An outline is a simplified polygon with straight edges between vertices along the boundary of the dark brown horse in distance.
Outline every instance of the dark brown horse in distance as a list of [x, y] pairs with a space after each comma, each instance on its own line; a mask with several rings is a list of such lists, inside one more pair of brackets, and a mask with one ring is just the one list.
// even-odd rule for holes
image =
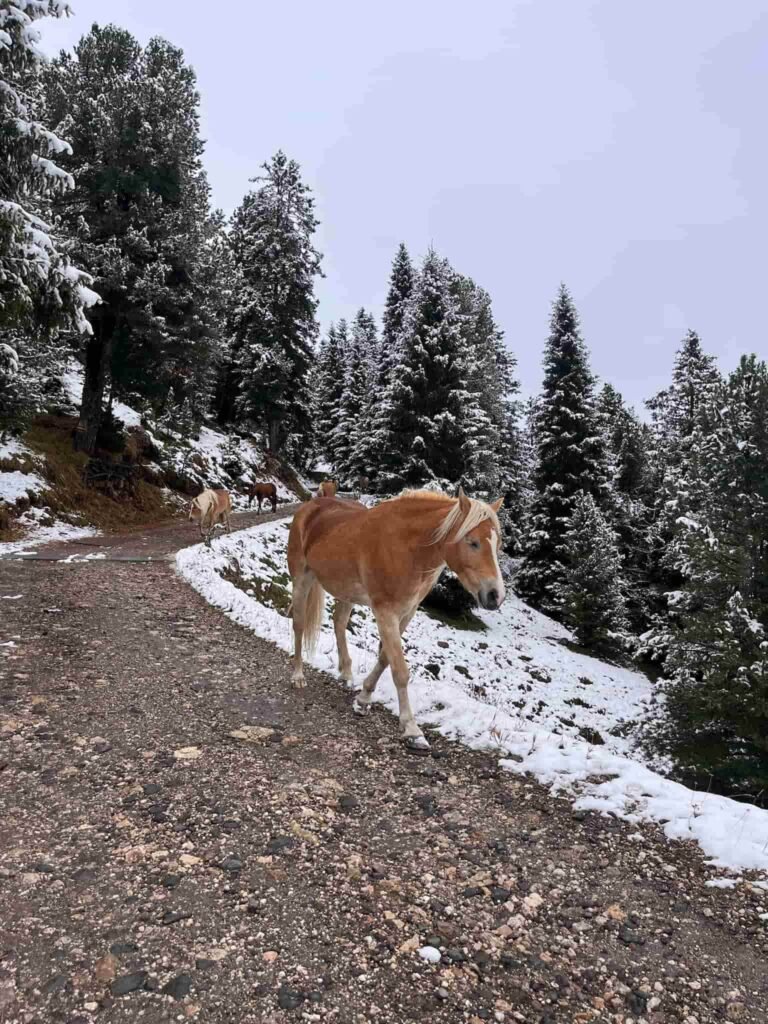
[[254, 497], [258, 500], [258, 511], [261, 512], [263, 501], [270, 501], [272, 505], [272, 511], [275, 512], [277, 507], [277, 489], [275, 484], [270, 482], [260, 482], [252, 485], [248, 492], [248, 500], [249, 508]]

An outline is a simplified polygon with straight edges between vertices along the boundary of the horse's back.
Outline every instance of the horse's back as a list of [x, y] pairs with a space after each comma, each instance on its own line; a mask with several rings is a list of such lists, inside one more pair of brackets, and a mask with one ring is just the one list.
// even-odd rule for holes
[[218, 489], [212, 492], [214, 494], [217, 513], [222, 514], [231, 511], [231, 497], [228, 491], [224, 489]]
[[294, 538], [294, 542], [299, 541], [302, 554], [307, 555], [313, 547], [342, 527], [348, 527], [368, 511], [365, 506], [358, 502], [331, 497], [317, 497], [302, 505], [295, 514], [292, 521], [290, 534]]

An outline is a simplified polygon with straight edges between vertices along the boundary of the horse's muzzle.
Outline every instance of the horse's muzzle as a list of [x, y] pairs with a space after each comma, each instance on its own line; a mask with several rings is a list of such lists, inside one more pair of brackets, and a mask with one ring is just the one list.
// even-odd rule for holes
[[501, 605], [504, 599], [504, 591], [494, 586], [487, 588], [481, 588], [478, 594], [478, 599], [481, 606], [487, 610], [497, 610]]

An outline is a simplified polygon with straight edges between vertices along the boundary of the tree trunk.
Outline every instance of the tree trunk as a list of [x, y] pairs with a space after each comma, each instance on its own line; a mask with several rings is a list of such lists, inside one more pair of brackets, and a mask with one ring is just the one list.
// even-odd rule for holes
[[283, 440], [283, 433], [281, 429], [280, 421], [276, 419], [272, 419], [268, 421], [268, 442], [269, 448], [272, 453], [277, 454], [282, 446]]
[[93, 454], [102, 420], [104, 389], [109, 368], [112, 344], [111, 331], [105, 332], [103, 322], [98, 334], [91, 337], [87, 342], [85, 368], [80, 414], [74, 437], [74, 449]]

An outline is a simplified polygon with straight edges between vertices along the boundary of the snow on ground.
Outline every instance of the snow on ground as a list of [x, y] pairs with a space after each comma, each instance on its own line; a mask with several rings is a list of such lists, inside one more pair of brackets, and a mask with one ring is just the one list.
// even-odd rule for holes
[[[34, 554], [39, 546], [54, 541], [66, 540], [95, 535], [97, 531], [91, 527], [75, 525], [55, 519], [48, 507], [30, 507], [20, 515], [13, 518], [14, 526], [24, 531], [24, 539], [0, 543], [0, 556], [11, 553], [22, 554]], [[0, 471], [0, 501], [12, 506], [20, 498], [44, 495], [49, 486], [41, 476], [34, 472], [13, 471]], [[17, 458], [36, 464], [40, 464], [40, 458], [17, 439], [8, 439], [0, 444], [0, 458]]]
[[[7, 542], [0, 542], [0, 557], [13, 553], [17, 555], [35, 555], [40, 546], [56, 541], [63, 541], [98, 535], [99, 531], [89, 526], [79, 526], [53, 519], [47, 508], [30, 508], [13, 523], [26, 531], [23, 539]], [[40, 520], [46, 520], [45, 524]]]
[[[697, 841], [712, 865], [734, 872], [753, 870], [768, 872], [768, 811], [715, 795], [693, 791], [658, 774], [645, 765], [631, 736], [654, 711], [651, 685], [644, 675], [604, 663], [571, 649], [568, 630], [529, 608], [512, 594], [499, 612], [478, 612], [482, 631], [460, 630], [418, 611], [405, 635], [405, 652], [412, 670], [410, 700], [419, 723], [472, 747], [497, 750], [504, 768], [516, 773], [531, 773], [553, 790], [569, 797], [577, 808], [615, 814], [631, 822], [659, 822], [669, 838]], [[177, 557], [178, 571], [213, 605], [287, 652], [293, 651], [290, 621], [276, 609], [286, 605], [290, 589], [285, 558], [288, 523], [267, 524], [214, 540], [211, 549], [200, 545], [182, 550]], [[352, 613], [350, 645], [358, 685], [375, 660], [378, 640], [370, 611], [361, 608]], [[336, 652], [331, 623], [327, 615], [311, 664], [336, 675]], [[389, 671], [380, 682], [375, 699], [394, 712], [398, 706]], [[239, 572], [247, 593], [221, 575]]]
[[17, 470], [0, 472], [0, 501], [13, 505], [18, 499], [31, 497], [45, 489], [45, 482], [37, 473], [25, 473]]
[[23, 456], [29, 453], [22, 443], [16, 438], [10, 437], [0, 441], [0, 458], [10, 458]]

